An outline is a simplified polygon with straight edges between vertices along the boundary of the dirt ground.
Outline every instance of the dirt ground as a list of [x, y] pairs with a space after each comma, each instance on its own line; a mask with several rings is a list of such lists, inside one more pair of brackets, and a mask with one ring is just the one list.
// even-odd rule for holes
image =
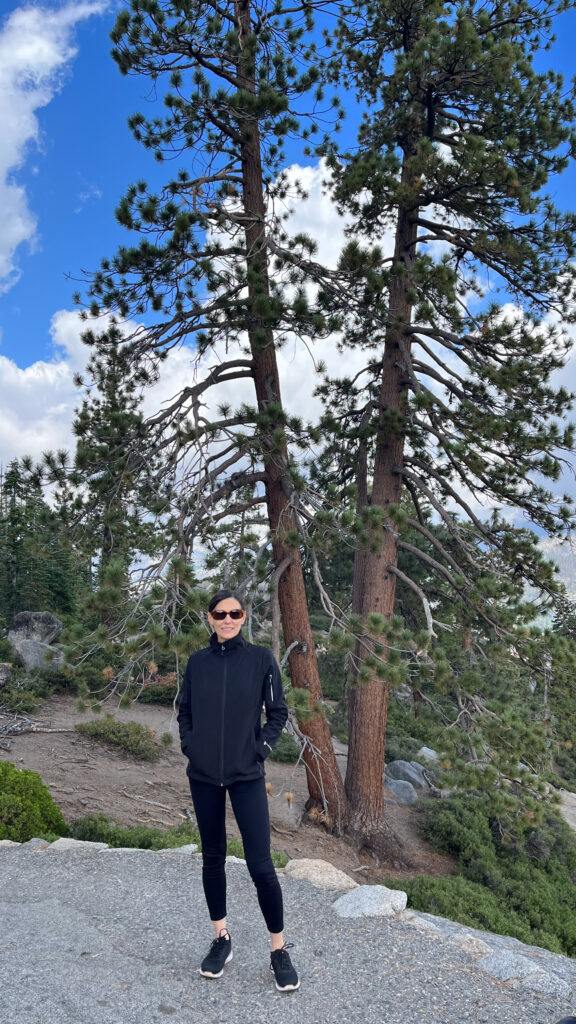
[[[127, 709], [109, 709], [119, 721], [135, 720], [154, 729], [157, 737], [169, 732], [173, 737], [172, 747], [162, 749], [156, 762], [138, 762], [121, 752], [84, 737], [73, 729], [76, 723], [96, 716], [92, 712], [78, 713], [74, 697], [52, 696], [31, 717], [48, 731], [28, 732], [10, 738], [10, 749], [0, 749], [0, 758], [39, 773], [69, 822], [90, 813], [104, 813], [111, 819], [126, 825], [141, 823], [164, 828], [184, 821], [192, 808], [185, 770], [185, 760], [180, 753], [177, 724], [171, 708], [158, 705], [134, 705]], [[433, 851], [420, 837], [416, 824], [417, 812], [412, 808], [399, 805], [389, 793], [386, 807], [390, 836], [390, 859], [381, 862], [366, 852], [358, 853], [350, 843], [328, 834], [323, 828], [304, 819], [304, 807], [307, 797], [305, 768], [268, 761], [266, 767], [267, 781], [272, 785], [269, 797], [273, 847], [293, 858], [309, 857], [327, 860], [359, 881], [375, 883], [387, 876], [401, 878], [423, 873], [438, 875], [454, 874], [456, 870], [452, 860]], [[229, 836], [239, 835], [231, 812], [226, 821]], [[7, 720], [0, 715], [0, 726]], [[341, 751], [339, 762], [344, 763]]]

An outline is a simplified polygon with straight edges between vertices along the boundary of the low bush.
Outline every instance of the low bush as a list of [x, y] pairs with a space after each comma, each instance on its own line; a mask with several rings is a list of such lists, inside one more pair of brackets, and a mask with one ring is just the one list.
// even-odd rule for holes
[[[7, 662], [14, 665], [17, 657], [16, 653], [8, 641], [6, 633], [0, 636], [0, 662]], [[18, 656], [18, 664], [20, 660]]]
[[178, 688], [175, 682], [167, 683], [155, 683], [146, 685], [137, 696], [138, 703], [152, 703], [164, 705], [173, 705], [178, 692]]
[[576, 957], [576, 838], [564, 822], [549, 812], [541, 827], [533, 828], [527, 820], [514, 819], [504, 810], [496, 817], [489, 795], [469, 792], [442, 801], [426, 801], [422, 811], [422, 830], [425, 837], [435, 848], [448, 853], [458, 860], [459, 876], [454, 878], [433, 878], [425, 876], [402, 882], [413, 908], [447, 917], [470, 926], [510, 935], [530, 944], [544, 947], [571, 957]]
[[32, 838], [46, 835], [61, 836], [68, 834], [68, 829], [61, 812], [38, 774], [29, 770], [19, 770], [9, 762], [0, 762], [0, 838], [22, 843]]
[[[227, 840], [227, 855], [245, 859], [244, 849], [241, 840], [235, 837], [232, 837]], [[271, 849], [271, 858], [274, 865], [280, 868], [285, 866], [289, 861], [289, 857], [279, 851]]]
[[111, 746], [118, 747], [137, 759], [147, 761], [155, 760], [159, 755], [159, 749], [155, 742], [153, 730], [134, 721], [125, 723], [116, 721], [111, 714], [107, 714], [101, 719], [79, 723], [75, 727], [81, 734]]
[[407, 733], [397, 733], [390, 731], [386, 736], [386, 763], [396, 760], [402, 760], [411, 761], [416, 759], [416, 754], [423, 744], [420, 740], [415, 739]]
[[[124, 826], [111, 822], [105, 815], [93, 814], [77, 820], [70, 825], [70, 835], [75, 839], [94, 842], [104, 842], [113, 847], [137, 848], [155, 850], [176, 848], [193, 843], [197, 844], [201, 851], [201, 842], [198, 830], [188, 821], [164, 831], [143, 825], [135, 826]], [[227, 840], [227, 855], [244, 858], [243, 846], [240, 840], [234, 837]], [[272, 862], [278, 867], [284, 867], [290, 858], [280, 852], [272, 850]]]
[[32, 714], [43, 700], [53, 694], [76, 694], [77, 687], [72, 670], [66, 668], [55, 670], [48, 669], [30, 674], [24, 668], [13, 665], [13, 674], [9, 684], [0, 691], [0, 704], [5, 710], [18, 714]]
[[115, 848], [124, 847], [156, 850], [174, 848], [193, 843], [199, 844], [199, 833], [188, 821], [165, 831], [144, 825], [132, 826], [123, 826], [110, 821], [104, 814], [92, 814], [76, 820], [70, 825], [70, 835], [75, 839], [94, 842], [104, 842]]
[[27, 715], [33, 713], [37, 708], [41, 700], [34, 689], [21, 689], [11, 684], [0, 690], [0, 706], [4, 711], [15, 714]]
[[[512, 936], [528, 944], [533, 944], [533, 936], [529, 928], [518, 914], [503, 906], [500, 898], [481, 884], [473, 882], [461, 876], [452, 878], [444, 877], [420, 876], [416, 878], [402, 881], [402, 887], [408, 894], [409, 904], [412, 908], [443, 917], [455, 922], [483, 930]], [[562, 952], [556, 945], [555, 951]]]
[[300, 754], [300, 747], [293, 737], [286, 732], [282, 732], [272, 752], [269, 756], [272, 761], [283, 763], [290, 763], [294, 764], [298, 761]]

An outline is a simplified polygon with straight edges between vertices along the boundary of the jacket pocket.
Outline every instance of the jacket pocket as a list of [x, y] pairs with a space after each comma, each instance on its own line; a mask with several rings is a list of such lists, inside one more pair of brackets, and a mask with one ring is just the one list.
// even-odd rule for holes
[[182, 736], [181, 743], [181, 749], [183, 754], [190, 760], [190, 752], [192, 748], [192, 734], [187, 732], [183, 738]]

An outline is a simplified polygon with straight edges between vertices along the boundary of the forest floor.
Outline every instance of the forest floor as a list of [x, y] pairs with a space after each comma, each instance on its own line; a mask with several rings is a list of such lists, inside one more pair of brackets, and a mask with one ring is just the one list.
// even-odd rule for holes
[[[79, 713], [74, 697], [52, 696], [31, 716], [45, 731], [27, 732], [10, 738], [10, 750], [0, 749], [0, 759], [12, 761], [17, 766], [38, 772], [69, 823], [88, 814], [101, 813], [116, 822], [127, 825], [142, 823], [162, 828], [183, 822], [192, 808], [184, 761], [179, 749], [177, 724], [171, 707], [136, 703], [127, 709], [109, 708], [118, 721], [136, 721], [153, 729], [158, 738], [169, 732], [174, 739], [171, 747], [162, 747], [156, 762], [136, 761], [123, 752], [82, 736], [74, 728], [76, 723], [97, 717], [93, 712]], [[455, 861], [430, 849], [418, 831], [418, 811], [413, 807], [401, 806], [388, 792], [386, 807], [389, 859], [380, 861], [366, 851], [358, 852], [350, 842], [327, 833], [323, 827], [306, 820], [304, 810], [307, 797], [306, 775], [304, 767], [267, 761], [266, 776], [272, 790], [269, 796], [273, 847], [291, 858], [318, 858], [328, 861], [360, 882], [374, 884], [388, 877], [400, 879], [418, 874], [447, 875], [456, 873]], [[239, 836], [231, 811], [227, 818], [228, 836]], [[341, 770], [345, 764], [345, 748], [336, 743]]]

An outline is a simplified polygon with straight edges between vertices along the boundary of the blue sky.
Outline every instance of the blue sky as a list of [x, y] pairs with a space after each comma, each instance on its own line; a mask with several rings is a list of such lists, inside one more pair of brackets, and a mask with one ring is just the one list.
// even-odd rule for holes
[[[79, 327], [72, 300], [82, 270], [95, 269], [101, 256], [110, 255], [128, 236], [115, 224], [114, 209], [127, 184], [141, 176], [151, 180], [158, 170], [152, 158], [134, 142], [126, 126], [127, 116], [137, 110], [154, 109], [154, 99], [148, 82], [121, 76], [110, 56], [109, 32], [121, 3], [96, 0], [78, 0], [72, 3], [40, 3], [33, 6], [3, 3], [0, 18], [0, 330], [0, 464], [27, 452], [37, 456], [46, 448], [71, 446], [70, 425], [79, 396], [71, 383], [74, 370], [83, 368], [86, 353], [79, 339]], [[319, 169], [310, 168], [311, 204], [299, 213], [305, 226], [315, 217], [318, 237], [334, 252], [334, 231], [338, 226], [336, 214], [321, 197]], [[543, 60], [571, 78], [575, 71], [576, 13], [564, 15], [554, 51]], [[576, 193], [576, 168], [572, 168], [550, 188], [559, 204], [567, 207]], [[175, 381], [182, 372], [182, 364], [174, 363]]]

